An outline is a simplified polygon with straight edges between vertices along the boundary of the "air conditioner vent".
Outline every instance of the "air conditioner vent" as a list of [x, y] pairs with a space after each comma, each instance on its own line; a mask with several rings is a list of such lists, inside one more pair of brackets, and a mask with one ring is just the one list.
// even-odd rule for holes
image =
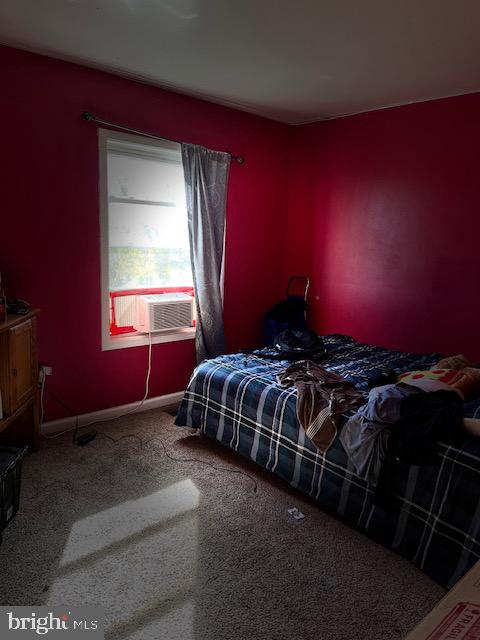
[[191, 301], [180, 301], [157, 305], [153, 305], [153, 319], [151, 330], [155, 331], [180, 327], [191, 326]]
[[137, 310], [135, 327], [138, 331], [145, 332], [154, 332], [171, 330], [191, 327], [193, 323], [193, 299], [190, 295], [183, 293], [168, 293], [164, 294], [157, 294], [137, 296]]

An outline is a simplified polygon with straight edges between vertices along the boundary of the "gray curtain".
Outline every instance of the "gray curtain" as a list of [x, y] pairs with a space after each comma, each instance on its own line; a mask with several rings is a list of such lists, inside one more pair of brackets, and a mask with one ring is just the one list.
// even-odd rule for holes
[[223, 316], [223, 284], [225, 221], [227, 186], [230, 161], [230, 154], [212, 151], [200, 146], [189, 144], [182, 144], [182, 158], [185, 177], [190, 249], [197, 315], [196, 350], [198, 363], [206, 358], [211, 358], [225, 352], [225, 346]]

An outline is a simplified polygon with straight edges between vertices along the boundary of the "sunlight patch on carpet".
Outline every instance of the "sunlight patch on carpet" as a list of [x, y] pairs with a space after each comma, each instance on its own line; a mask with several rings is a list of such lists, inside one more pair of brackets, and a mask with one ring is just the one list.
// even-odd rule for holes
[[192, 510], [198, 506], [199, 494], [198, 490], [189, 478], [166, 488], [139, 499], [127, 501], [78, 521], [73, 525], [59, 565], [63, 567], [73, 562], [120, 542], [125, 539], [139, 534], [146, 529], [156, 526], [182, 514]]

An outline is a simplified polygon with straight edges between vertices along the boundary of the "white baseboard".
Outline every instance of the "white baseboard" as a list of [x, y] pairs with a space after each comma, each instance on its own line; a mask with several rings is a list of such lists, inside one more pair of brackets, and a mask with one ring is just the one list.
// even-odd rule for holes
[[[116, 418], [128, 412], [133, 412], [132, 410], [140, 404], [140, 402], [134, 402], [132, 403], [83, 414], [78, 416], [78, 423], [79, 427], [95, 421], [104, 421]], [[184, 391], [178, 392], [146, 399], [141, 408], [141, 412], [152, 409], [164, 407], [181, 401], [183, 397]], [[41, 425], [41, 433], [47, 435], [57, 433], [64, 430], [76, 427], [76, 416], [70, 416], [68, 417], [47, 422]]]

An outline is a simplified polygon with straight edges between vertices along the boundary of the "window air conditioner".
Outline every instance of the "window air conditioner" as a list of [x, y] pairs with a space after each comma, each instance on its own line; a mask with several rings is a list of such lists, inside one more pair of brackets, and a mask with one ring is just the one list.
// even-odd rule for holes
[[183, 328], [190, 328], [193, 324], [193, 297], [185, 293], [166, 293], [162, 294], [157, 294], [141, 295], [137, 296], [136, 320], [133, 327], [138, 331], [144, 333], [172, 330]]

